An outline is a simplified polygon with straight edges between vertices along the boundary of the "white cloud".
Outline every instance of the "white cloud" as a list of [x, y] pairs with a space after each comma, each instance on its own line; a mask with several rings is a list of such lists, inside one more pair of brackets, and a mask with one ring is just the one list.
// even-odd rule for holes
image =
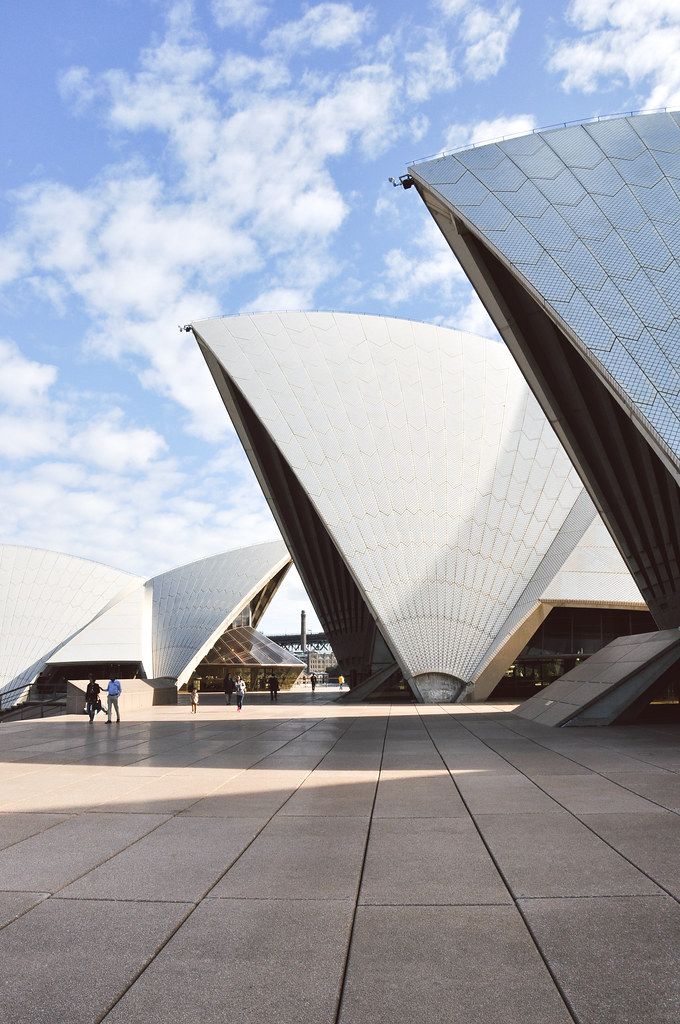
[[11, 462], [20, 461], [59, 452], [67, 439], [67, 434], [61, 421], [42, 411], [34, 412], [29, 416], [26, 412], [14, 413], [0, 410], [0, 455]]
[[124, 422], [124, 415], [120, 408], [108, 411], [104, 411], [98, 419], [92, 419], [74, 435], [71, 441], [71, 450], [80, 459], [116, 473], [132, 470], [143, 470], [167, 449], [166, 441], [154, 430], [149, 428], [127, 427]]
[[259, 0], [211, 0], [211, 8], [214, 19], [219, 28], [228, 29], [241, 27], [252, 28], [261, 24], [267, 16], [269, 11], [269, 5]]
[[407, 52], [405, 56], [406, 70], [406, 84], [409, 97], [418, 102], [426, 101], [433, 93], [451, 90], [458, 84], [459, 77], [453, 66], [453, 55], [449, 50], [446, 39], [438, 31], [432, 30], [421, 49]]
[[451, 18], [459, 16], [463, 10], [470, 5], [470, 0], [435, 0], [433, 5], [445, 17]]
[[444, 151], [454, 150], [469, 146], [528, 133], [536, 127], [536, 120], [532, 114], [524, 113], [510, 116], [502, 116], [489, 120], [482, 120], [475, 122], [451, 124], [446, 131], [444, 142]]
[[308, 308], [310, 301], [310, 293], [301, 289], [287, 288], [280, 287], [264, 291], [259, 294], [244, 307], [244, 312], [280, 311], [285, 310], [298, 310]]
[[357, 10], [351, 4], [328, 2], [311, 6], [299, 20], [285, 23], [272, 30], [265, 39], [265, 45], [270, 48], [291, 51], [299, 51], [306, 48], [311, 48], [335, 50], [345, 45], [357, 43], [368, 26], [371, 17], [369, 10]]
[[477, 294], [467, 283], [461, 289], [456, 307], [453, 313], [436, 319], [441, 325], [500, 341], [499, 335], [492, 321]]
[[243, 53], [228, 53], [224, 59], [216, 76], [216, 82], [232, 90], [246, 86], [264, 91], [276, 90], [289, 84], [291, 79], [290, 71], [284, 62], [274, 57], [258, 59]]
[[57, 377], [57, 370], [54, 366], [33, 361], [25, 357], [12, 341], [0, 339], [0, 402], [15, 407], [32, 407], [41, 402]]
[[520, 18], [520, 8], [508, 2], [500, 5], [497, 10], [491, 11], [477, 5], [466, 11], [460, 37], [465, 45], [464, 64], [466, 72], [473, 80], [482, 81], [496, 74], [505, 63], [508, 45], [518, 26]]
[[465, 279], [461, 268], [434, 222], [428, 218], [423, 224], [410, 249], [395, 247], [388, 251], [384, 258], [384, 267], [380, 284], [373, 289], [373, 297], [397, 307], [417, 295], [421, 296], [424, 292], [435, 290], [438, 298], [447, 300], [451, 298], [457, 285]]
[[635, 102], [648, 107], [675, 106], [680, 104], [680, 6], [677, 0], [597, 0], [576, 0], [569, 5], [567, 19], [581, 35], [562, 40], [556, 46], [549, 62], [550, 69], [562, 75], [563, 89], [592, 93], [597, 89], [625, 85], [636, 91]]

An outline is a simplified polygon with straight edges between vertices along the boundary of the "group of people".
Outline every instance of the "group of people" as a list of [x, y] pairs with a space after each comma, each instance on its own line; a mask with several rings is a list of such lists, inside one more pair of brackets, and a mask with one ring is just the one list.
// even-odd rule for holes
[[[92, 678], [87, 685], [85, 699], [85, 709], [91, 724], [98, 712], [107, 713], [107, 724], [112, 724], [112, 711], [115, 710], [117, 723], [120, 723], [119, 698], [122, 692], [122, 687], [119, 679], [111, 678], [104, 689]], [[102, 703], [102, 693], [107, 696], [107, 706], [105, 709]]]
[[[231, 675], [226, 676], [224, 693], [226, 705], [230, 705], [232, 696], [236, 695], [236, 704], [238, 713], [242, 710], [244, 698], [247, 691], [246, 684], [239, 672], [235, 680]], [[192, 679], [188, 685], [188, 690], [192, 714], [197, 713], [199, 698], [199, 691], [196, 682]], [[273, 671], [265, 682], [270, 693], [270, 700], [278, 703], [279, 682], [276, 675]]]
[[244, 696], [246, 692], [246, 684], [239, 672], [235, 680], [230, 674], [225, 680], [225, 700], [226, 704], [231, 704], [231, 697], [236, 694], [237, 709], [240, 713], [242, 709]]

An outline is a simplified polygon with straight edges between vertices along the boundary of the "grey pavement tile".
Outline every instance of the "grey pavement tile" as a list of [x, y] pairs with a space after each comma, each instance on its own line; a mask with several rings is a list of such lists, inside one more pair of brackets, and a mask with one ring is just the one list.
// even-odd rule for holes
[[0, 813], [0, 851], [14, 844], [52, 827], [67, 819], [67, 815], [59, 814], [23, 812], [19, 813]]
[[266, 823], [266, 819], [195, 818], [180, 816], [166, 822], [154, 831], [61, 891], [62, 898], [101, 898], [119, 900], [198, 901], [227, 869]]
[[490, 904], [511, 903], [511, 898], [470, 818], [415, 819], [397, 818], [374, 819], [371, 829], [360, 895], [360, 903], [401, 905], [418, 904]]
[[619, 785], [669, 810], [680, 811], [680, 775], [660, 770], [654, 773], [646, 772], [631, 772], [615, 773], [611, 775], [611, 779]]
[[505, 754], [509, 763], [532, 779], [539, 775], [543, 776], [552, 775], [567, 776], [565, 775], [581, 776], [590, 774], [591, 769], [566, 756], [546, 750], [535, 750], [522, 753]]
[[26, 839], [5, 850], [0, 852], [0, 890], [54, 892], [143, 836], [165, 820], [164, 815], [98, 814], [82, 814]]
[[444, 817], [467, 816], [467, 811], [447, 770], [440, 768], [439, 770], [411, 771], [395, 771], [385, 770], [381, 772], [374, 811], [374, 817]]
[[0, 1024], [93, 1024], [117, 999], [180, 922], [190, 907], [181, 904], [119, 903], [47, 899], [0, 931]]
[[381, 765], [381, 750], [366, 753], [346, 752], [333, 748], [318, 765], [319, 770], [338, 771], [377, 771]]
[[367, 818], [331, 817], [292, 817], [276, 816], [211, 892], [210, 897], [305, 899], [325, 900], [334, 899], [353, 899], [357, 893], [368, 827]]
[[236, 771], [204, 770], [189, 768], [179, 771], [175, 769], [159, 778], [152, 778], [145, 782], [133, 781], [130, 786], [121, 786], [115, 793], [109, 790], [104, 801], [93, 800], [93, 810], [135, 813], [152, 813], [173, 814], [186, 808], [214, 792], [236, 773]]
[[515, 897], [532, 897], [654, 894], [660, 892], [657, 887], [571, 815], [559, 814], [477, 815], [476, 821]]
[[515, 907], [362, 907], [358, 909], [340, 1015], [340, 1024], [451, 1024], [458, 1021], [467, 1024], [574, 1024], [562, 1001]]
[[358, 816], [370, 817], [378, 776], [378, 771], [326, 771], [317, 769], [304, 782], [281, 809], [281, 815]]
[[442, 759], [432, 745], [428, 751], [421, 753], [403, 753], [399, 751], [385, 752], [382, 761], [382, 767], [387, 770], [402, 770], [407, 771], [430, 770], [437, 770], [442, 768]]
[[165, 1024], [169, 1021], [208, 1024], [334, 1024], [352, 914], [351, 902], [309, 902], [274, 900], [210, 900], [202, 903], [105, 1019], [105, 1024]]
[[447, 768], [454, 772], [462, 770], [468, 772], [483, 772], [512, 773], [512, 767], [501, 756], [487, 748], [481, 747], [473, 750], [469, 750], [455, 744], [450, 747], [438, 745], [439, 752]]
[[671, 812], [660, 811], [656, 813], [584, 814], [579, 816], [589, 827], [658, 883], [680, 899], [680, 816]]
[[675, 1024], [680, 1018], [680, 906], [668, 896], [653, 897], [529, 900], [522, 904], [536, 940], [573, 1006], [578, 1020], [592, 1024]]
[[559, 811], [559, 806], [530, 781], [518, 772], [511, 774], [503, 774], [495, 772], [470, 772], [463, 771], [452, 773], [464, 799], [473, 815], [488, 813], [512, 814], [519, 813], [547, 813]]
[[652, 812], [658, 809], [655, 805], [609, 780], [593, 774], [578, 776], [561, 776], [555, 775], [535, 776], [533, 782], [570, 811], [577, 814], [592, 812]]
[[317, 754], [297, 754], [289, 755], [285, 753], [285, 746], [281, 751], [267, 757], [253, 766], [252, 771], [275, 771], [280, 770], [297, 771], [305, 775], [319, 765], [319, 758]]
[[195, 803], [184, 812], [187, 815], [204, 817], [267, 818], [275, 814], [296, 790], [308, 775], [306, 771], [297, 769], [263, 770], [252, 769], [234, 776], [211, 795]]
[[2, 928], [47, 898], [49, 894], [38, 892], [0, 892], [0, 928]]

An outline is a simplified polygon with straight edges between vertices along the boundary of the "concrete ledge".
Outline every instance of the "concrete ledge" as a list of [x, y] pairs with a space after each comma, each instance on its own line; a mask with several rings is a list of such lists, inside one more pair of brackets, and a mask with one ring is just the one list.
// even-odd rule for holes
[[[121, 713], [140, 710], [160, 705], [171, 705], [177, 703], [177, 690], [175, 681], [170, 679], [153, 679], [149, 680], [135, 679], [121, 680], [122, 692], [119, 698], [119, 705]], [[66, 714], [81, 714], [85, 705], [85, 693], [89, 680], [69, 680], [67, 686]], [[109, 679], [95, 681], [103, 688], [107, 685]], [[102, 694], [102, 704], [106, 705], [106, 694]]]

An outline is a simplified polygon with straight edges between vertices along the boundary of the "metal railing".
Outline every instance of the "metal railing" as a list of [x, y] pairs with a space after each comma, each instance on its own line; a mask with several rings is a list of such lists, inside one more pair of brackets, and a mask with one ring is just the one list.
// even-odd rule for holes
[[417, 158], [409, 162], [407, 166], [416, 166], [421, 163], [480, 147], [496, 144], [503, 141], [539, 133], [577, 125], [588, 124], [624, 117], [631, 117], [644, 114], [676, 112], [676, 107], [659, 107], [595, 115], [526, 129], [487, 139], [469, 143], [449, 149], [442, 150], [429, 156]]
[[47, 710], [52, 709], [53, 714], [61, 713], [65, 709], [66, 701], [65, 687], [63, 683], [56, 684], [27, 684], [7, 690], [0, 691], [0, 723], [11, 718], [44, 718]]

